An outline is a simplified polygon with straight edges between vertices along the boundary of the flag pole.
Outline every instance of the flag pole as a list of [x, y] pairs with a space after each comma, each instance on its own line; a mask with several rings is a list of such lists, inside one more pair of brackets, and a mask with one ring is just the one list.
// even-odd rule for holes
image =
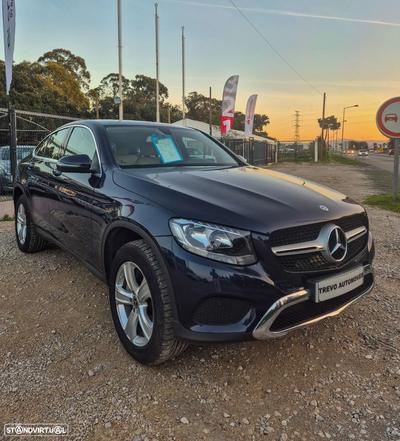
[[212, 89], [210, 86], [209, 91], [209, 133], [211, 137], [212, 135]]
[[158, 6], [157, 2], [156, 4], [155, 2], [155, 27], [156, 37], [155, 35], [156, 41], [156, 122], [160, 122], [160, 116], [159, 95], [159, 40], [158, 23], [159, 17], [157, 12]]
[[186, 126], [185, 103], [185, 36], [184, 31], [185, 29], [183, 25], [182, 27], [182, 108], [183, 126]]
[[118, 14], [118, 49], [119, 71], [119, 96], [120, 100], [119, 105], [119, 119], [123, 121], [123, 107], [122, 86], [122, 47], [121, 43], [122, 39], [121, 34], [121, 0], [117, 0]]

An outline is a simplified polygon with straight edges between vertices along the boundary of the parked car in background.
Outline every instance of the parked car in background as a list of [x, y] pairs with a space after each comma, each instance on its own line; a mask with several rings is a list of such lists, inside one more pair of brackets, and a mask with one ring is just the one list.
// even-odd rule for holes
[[[10, 146], [4, 146], [0, 148], [0, 163], [5, 169], [8, 174], [12, 173], [11, 172], [10, 150]], [[23, 159], [31, 154], [35, 148], [35, 146], [29, 145], [19, 145], [16, 147], [17, 157], [17, 163]]]
[[359, 156], [368, 156], [368, 151], [364, 149], [360, 149], [362, 150], [359, 150], [358, 155]]
[[[370, 292], [374, 284], [373, 262], [374, 246], [365, 209], [343, 194], [308, 181], [274, 171], [247, 165], [226, 147], [208, 135], [197, 130], [165, 124], [108, 120], [90, 120], [67, 124], [48, 136], [35, 150], [31, 157], [23, 159], [18, 165], [14, 188], [16, 242], [21, 252], [30, 253], [44, 250], [48, 242], [55, 243], [72, 254], [109, 287], [111, 315], [120, 340], [129, 354], [142, 364], [158, 364], [178, 355], [191, 343], [261, 340], [283, 336], [289, 332], [338, 314]], [[195, 143], [203, 153], [203, 157], [192, 156], [188, 146]]]
[[13, 186], [11, 180], [10, 174], [6, 172], [6, 171], [5, 167], [1, 164], [0, 165], [0, 195], [11, 194], [12, 192]]
[[[8, 194], [12, 193], [13, 186], [11, 176], [11, 169], [10, 150], [10, 146], [4, 146], [0, 148], [0, 195]], [[35, 147], [35, 146], [27, 145], [29, 146], [17, 146], [17, 163], [27, 156], [31, 155]]]

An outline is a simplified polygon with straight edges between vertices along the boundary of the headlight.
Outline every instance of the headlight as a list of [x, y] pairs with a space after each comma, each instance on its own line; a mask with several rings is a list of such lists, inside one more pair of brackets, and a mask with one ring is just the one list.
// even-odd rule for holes
[[235, 265], [247, 265], [255, 263], [257, 260], [252, 244], [250, 232], [242, 231], [218, 225], [196, 221], [180, 219], [171, 219], [169, 223], [172, 234], [180, 246], [193, 253], [207, 258]]

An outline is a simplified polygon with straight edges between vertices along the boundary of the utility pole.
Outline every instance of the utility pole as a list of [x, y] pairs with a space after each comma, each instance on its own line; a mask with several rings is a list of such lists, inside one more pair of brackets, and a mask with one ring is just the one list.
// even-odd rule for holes
[[155, 3], [155, 25], [156, 53], [156, 122], [160, 123], [160, 117], [159, 96], [159, 44], [158, 25], [158, 21], [159, 17], [157, 11], [158, 5], [159, 4]]
[[210, 86], [209, 91], [209, 133], [211, 137], [212, 135], [212, 89]]
[[300, 113], [299, 111], [295, 111], [295, 126], [294, 142], [296, 147], [295, 147], [297, 150], [297, 145], [299, 141], [300, 138], [299, 131], [300, 126], [299, 121]]
[[325, 111], [326, 97], [326, 93], [324, 93], [323, 96], [323, 107], [322, 118], [322, 122], [321, 127], [322, 125], [321, 132], [321, 137], [320, 152], [319, 159], [322, 160], [323, 156], [324, 137], [324, 133], [325, 117]]
[[167, 104], [167, 108], [168, 120], [168, 124], [171, 124], [171, 111], [170, 104]]
[[182, 110], [183, 126], [186, 126], [185, 105], [185, 41], [184, 26], [182, 26]]
[[118, 48], [119, 70], [119, 100], [120, 98], [119, 107], [119, 119], [123, 121], [123, 101], [122, 92], [123, 94], [122, 87], [122, 49], [121, 40], [122, 42], [121, 33], [121, 0], [117, 0], [118, 18]]

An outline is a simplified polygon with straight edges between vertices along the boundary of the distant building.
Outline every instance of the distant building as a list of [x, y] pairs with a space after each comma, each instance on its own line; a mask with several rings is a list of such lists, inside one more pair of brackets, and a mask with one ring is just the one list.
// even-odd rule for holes
[[[197, 129], [209, 134], [209, 124], [207, 123], [186, 118], [186, 127], [191, 128]], [[226, 136], [226, 138], [231, 139], [244, 139], [245, 137], [244, 131], [234, 130], [230, 130]], [[268, 143], [275, 144], [276, 140], [272, 138], [268, 137], [263, 137], [255, 135], [252, 135], [252, 138], [257, 141], [267, 141]], [[221, 139], [221, 131], [220, 126], [212, 125], [212, 136], [217, 139]], [[175, 125], [183, 126], [183, 119], [173, 123]]]

